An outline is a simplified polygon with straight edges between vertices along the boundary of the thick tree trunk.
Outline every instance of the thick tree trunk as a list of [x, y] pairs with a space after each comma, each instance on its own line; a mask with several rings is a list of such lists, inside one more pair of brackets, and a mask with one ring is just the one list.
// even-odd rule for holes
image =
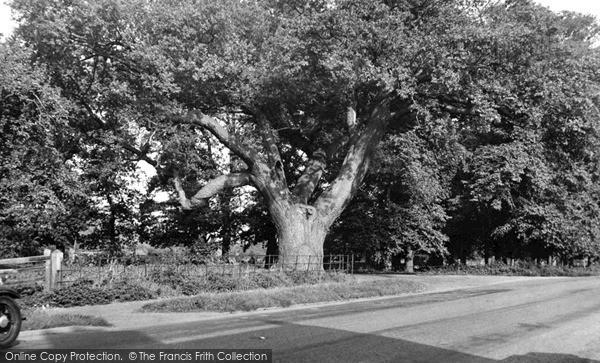
[[223, 194], [220, 202], [223, 215], [222, 224], [222, 229], [221, 233], [222, 239], [221, 248], [222, 252], [222, 256], [226, 256], [229, 254], [231, 245], [233, 232], [232, 231], [232, 218], [231, 201], [233, 194], [231, 190], [226, 190]]
[[328, 230], [328, 226], [316, 213], [315, 209], [311, 206], [299, 204], [293, 204], [288, 206], [285, 210], [275, 213], [271, 212], [274, 218], [277, 229], [277, 236], [279, 251], [279, 256], [278, 265], [282, 268], [288, 270], [315, 270], [322, 269], [323, 255], [323, 245]]
[[414, 251], [410, 248], [408, 248], [406, 252], [405, 265], [405, 272], [410, 274], [414, 273]]
[[[222, 194], [220, 201], [222, 213], [223, 213], [222, 234], [222, 256], [226, 256], [229, 254], [233, 235], [232, 226], [233, 214], [231, 205], [233, 196], [233, 189], [225, 189]], [[233, 160], [234, 154], [229, 151], [229, 163], [228, 170], [230, 174], [235, 174], [235, 168]], [[232, 129], [235, 126], [233, 120], [229, 120], [229, 125]], [[209, 148], [210, 155], [212, 155], [210, 141], [207, 141]]]

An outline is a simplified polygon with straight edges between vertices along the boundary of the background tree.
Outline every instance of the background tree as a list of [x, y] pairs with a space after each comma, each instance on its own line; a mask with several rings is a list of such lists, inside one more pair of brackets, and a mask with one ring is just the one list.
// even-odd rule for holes
[[63, 248], [71, 245], [72, 241], [85, 226], [85, 219], [90, 209], [90, 201], [85, 193], [86, 187], [81, 181], [70, 158], [72, 130], [68, 128], [67, 117], [71, 106], [68, 101], [61, 97], [58, 90], [49, 85], [44, 66], [30, 64], [31, 52], [21, 47], [0, 43], [0, 239], [0, 255], [7, 257], [40, 254], [44, 247], [53, 246]]
[[[463, 169], [456, 177], [453, 197], [448, 204], [452, 218], [447, 230], [450, 237], [449, 248], [455, 258], [464, 261], [475, 252], [487, 257], [539, 259], [558, 253], [565, 258], [594, 254], [597, 248], [596, 229], [597, 191], [594, 183], [598, 160], [594, 150], [598, 141], [598, 78], [597, 69], [599, 52], [590, 45], [598, 33], [598, 27], [593, 18], [571, 13], [554, 14], [527, 1], [515, 1], [499, 7], [492, 7], [487, 10], [499, 29], [516, 20], [526, 20], [517, 33], [522, 34], [498, 70], [498, 81], [491, 84], [495, 93], [507, 87], [520, 87], [517, 98], [505, 97], [503, 101], [513, 104], [499, 109], [498, 120], [485, 129], [463, 129], [463, 143], [469, 152], [468, 160]], [[527, 59], [528, 68], [522, 68], [516, 81], [501, 86], [504, 71], [516, 72], [520, 57]], [[587, 252], [582, 254], [581, 245], [587, 246]]]
[[456, 172], [463, 148], [456, 142], [457, 135], [452, 120], [448, 119], [427, 125], [428, 130], [420, 127], [387, 137], [382, 143], [374, 165], [359, 194], [334, 226], [326, 245], [327, 249], [340, 253], [354, 253], [365, 258], [368, 263], [377, 268], [389, 268], [395, 260], [404, 259], [406, 272], [413, 272], [413, 261], [416, 253], [428, 254], [441, 262], [447, 253], [446, 248], [447, 237], [442, 231], [448, 218], [442, 203], [449, 196], [451, 179]]

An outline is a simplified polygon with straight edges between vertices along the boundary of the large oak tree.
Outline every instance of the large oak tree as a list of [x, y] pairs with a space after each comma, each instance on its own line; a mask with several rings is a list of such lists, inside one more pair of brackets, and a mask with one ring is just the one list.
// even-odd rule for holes
[[[369, 169], [375, 149], [385, 133], [442, 119], [455, 119], [462, 128], [475, 129], [501, 123], [539, 122], [546, 85], [561, 82], [555, 75], [572, 55], [572, 44], [584, 44], [588, 39], [578, 39], [558, 16], [525, 0], [500, 2], [437, 0], [249, 0], [102, 0], [86, 1], [14, 0], [13, 5], [22, 15], [22, 25], [16, 33], [36, 50], [36, 60], [47, 64], [64, 95], [81, 105], [81, 113], [72, 115], [72, 122], [104, 144], [125, 149], [155, 166], [159, 172], [170, 174], [183, 210], [206, 206], [208, 198], [226, 189], [250, 185], [259, 191], [276, 227], [280, 255], [305, 255], [304, 262], [320, 260], [327, 231], [354, 196]], [[199, 190], [185, 190], [180, 169], [155, 161], [152, 152], [161, 152], [160, 135], [173, 134], [173, 130], [202, 138], [208, 132], [242, 161], [242, 168], [206, 181]]]

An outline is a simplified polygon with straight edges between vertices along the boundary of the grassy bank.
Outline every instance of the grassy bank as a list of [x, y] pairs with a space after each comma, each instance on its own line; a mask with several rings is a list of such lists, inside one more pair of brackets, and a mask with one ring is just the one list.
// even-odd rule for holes
[[511, 266], [501, 263], [495, 263], [490, 265], [480, 266], [471, 266], [459, 264], [455, 264], [446, 266], [433, 268], [420, 272], [424, 274], [439, 275], [486, 275], [509, 276], [560, 276], [571, 277], [594, 276], [600, 275], [600, 266], [596, 265], [587, 267], [551, 266], [546, 265], [542, 266], [531, 263], [523, 262], [518, 262], [515, 266]]
[[101, 318], [79, 314], [71, 314], [57, 313], [41, 308], [30, 308], [22, 310], [22, 312], [26, 319], [21, 326], [23, 331], [45, 329], [70, 326], [110, 326], [110, 324]]
[[192, 297], [178, 298], [147, 304], [141, 310], [149, 312], [176, 312], [213, 311], [226, 312], [255, 310], [260, 308], [281, 307], [288, 307], [293, 305], [322, 302], [341, 301], [360, 298], [387, 296], [421, 291], [425, 288], [422, 284], [394, 279], [394, 280], [351, 282], [332, 283], [317, 285], [281, 288], [212, 294], [202, 294]]
[[298, 286], [319, 286], [323, 284], [353, 281], [353, 277], [345, 274], [335, 273], [313, 273], [296, 271], [284, 272], [262, 272], [234, 278], [229, 276], [213, 275], [202, 277], [170, 273], [168, 271], [152, 281], [134, 280], [93, 281], [89, 280], [80, 280], [69, 286], [46, 293], [41, 286], [22, 286], [16, 288], [21, 295], [19, 302], [26, 319], [23, 324], [23, 330], [34, 330], [68, 326], [109, 326], [106, 321], [96, 317], [78, 314], [57, 313], [53, 308], [103, 304], [160, 298], [169, 298], [200, 294], [224, 294], [228, 292], [253, 290], [259, 293], [273, 289], [280, 289]]
[[118, 279], [98, 281], [82, 279], [60, 289], [49, 292], [44, 291], [42, 286], [33, 286], [17, 287], [17, 291], [21, 294], [20, 305], [26, 308], [47, 307], [66, 307], [108, 304], [114, 302], [139, 301], [160, 298], [168, 298], [180, 296], [193, 296], [205, 293], [218, 293], [288, 287], [352, 281], [353, 276], [340, 273], [323, 273], [300, 271], [276, 272], [261, 272], [239, 277], [235, 277], [212, 274], [205, 276], [192, 276], [168, 271], [152, 280], [136, 280]]

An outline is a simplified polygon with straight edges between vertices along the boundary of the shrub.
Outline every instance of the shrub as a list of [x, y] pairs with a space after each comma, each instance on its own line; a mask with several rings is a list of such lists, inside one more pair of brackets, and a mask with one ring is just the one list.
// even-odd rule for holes
[[324, 272], [302, 271], [289, 271], [284, 274], [289, 278], [292, 285], [297, 285], [308, 284], [312, 285], [321, 283], [326, 282], [343, 282], [347, 280], [347, 275], [343, 274], [329, 272], [329, 273]]
[[291, 285], [291, 281], [286, 274], [276, 273], [272, 273], [258, 272], [248, 276], [248, 279], [253, 283], [256, 288], [262, 288], [264, 289]]
[[52, 306], [62, 307], [107, 304], [113, 301], [113, 296], [111, 292], [93, 286], [93, 281], [89, 280], [80, 280], [71, 285], [45, 294], [44, 300]]
[[43, 292], [41, 288], [32, 288], [23, 289], [26, 293], [22, 295], [21, 304], [25, 307], [35, 307], [47, 305], [54, 307], [67, 307], [106, 304], [116, 301], [120, 302], [152, 299], [158, 296], [156, 292], [137, 283], [125, 280], [119, 280], [97, 286], [90, 280], [80, 280], [68, 286], [49, 292]]
[[158, 270], [154, 270], [149, 274], [149, 279], [159, 284], [166, 285], [175, 288], [187, 282], [188, 277], [174, 268], [170, 267], [169, 268]]
[[183, 295], [189, 296], [198, 294], [204, 291], [204, 289], [203, 282], [199, 279], [187, 279], [182, 281], [182, 283], [178, 286], [175, 287], [180, 290]]
[[9, 286], [12, 288], [19, 294], [21, 298], [19, 304], [25, 307], [32, 307], [39, 306], [43, 305], [43, 299], [41, 298], [44, 293], [44, 289], [42, 285], [32, 284], [26, 284], [28, 285], [23, 285]]
[[232, 277], [228, 275], [221, 275], [217, 273], [211, 273], [209, 272], [206, 276], [205, 291], [210, 292], [225, 292], [238, 290], [240, 283], [240, 279]]
[[95, 282], [91, 280], [80, 280], [59, 290], [43, 292], [43, 286], [23, 286], [18, 289], [22, 296], [22, 305], [26, 307], [34, 307], [48, 305], [55, 307], [66, 307], [101, 304], [105, 304], [115, 301], [120, 302], [153, 299], [158, 297], [191, 296], [203, 293], [217, 293], [292, 286], [297, 285], [312, 285], [325, 282], [343, 282], [348, 280], [348, 276], [344, 274], [310, 271], [286, 271], [282, 272], [263, 270], [259, 270], [240, 275], [231, 275], [208, 271], [208, 275], [200, 274], [189, 274], [179, 270], [172, 266], [163, 265], [163, 269], [150, 271], [149, 278], [143, 280], [120, 278], [115, 279], [116, 275], [99, 282]]
[[286, 273], [285, 271], [286, 276], [290, 279], [291, 283], [295, 285], [304, 284], [314, 284], [316, 279], [318, 278], [318, 273], [313, 273], [305, 271], [287, 271]]
[[112, 286], [106, 288], [112, 295], [113, 300], [121, 302], [130, 301], [146, 300], [151, 299], [157, 298], [157, 293], [147, 288], [135, 283], [126, 280], [122, 280], [112, 284]]
[[23, 285], [11, 286], [22, 298], [43, 292], [44, 288], [42, 285], [36, 284], [29, 284], [27, 285]]
[[518, 262], [514, 267], [499, 262], [493, 264], [482, 266], [472, 266], [456, 264], [433, 268], [426, 272], [437, 274], [456, 274], [461, 275], [465, 274], [476, 275], [493, 275], [516, 276], [591, 276], [600, 275], [600, 269], [595, 266], [586, 268], [580, 267], [554, 266], [550, 266], [546, 265], [542, 266], [529, 262]]

